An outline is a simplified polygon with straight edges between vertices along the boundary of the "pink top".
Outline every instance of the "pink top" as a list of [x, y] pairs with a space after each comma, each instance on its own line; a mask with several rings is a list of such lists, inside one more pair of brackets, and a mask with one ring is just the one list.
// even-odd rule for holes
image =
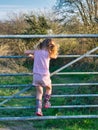
[[49, 66], [50, 62], [49, 52], [45, 50], [35, 50], [34, 53], [34, 60], [33, 73], [42, 74], [40, 75], [45, 75], [50, 74], [49, 70]]

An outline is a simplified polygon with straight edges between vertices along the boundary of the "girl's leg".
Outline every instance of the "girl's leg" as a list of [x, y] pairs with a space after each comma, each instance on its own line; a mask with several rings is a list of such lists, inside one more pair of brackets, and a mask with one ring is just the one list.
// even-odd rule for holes
[[42, 113], [42, 101], [43, 91], [43, 87], [41, 86], [37, 86], [36, 89], [36, 115], [40, 116], [44, 115]]
[[47, 85], [45, 94], [44, 99], [44, 106], [45, 108], [49, 108], [51, 105], [50, 101], [49, 101], [51, 97], [52, 90], [52, 86], [48, 86]]
[[46, 90], [45, 94], [50, 95], [51, 95], [52, 91], [52, 86], [46, 86]]

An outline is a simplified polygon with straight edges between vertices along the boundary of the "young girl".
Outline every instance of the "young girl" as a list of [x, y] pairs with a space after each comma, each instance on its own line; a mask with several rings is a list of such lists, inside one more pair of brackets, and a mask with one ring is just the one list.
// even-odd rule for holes
[[52, 39], [47, 39], [43, 40], [43, 42], [39, 43], [34, 51], [33, 50], [29, 50], [25, 51], [25, 54], [32, 58], [34, 58], [33, 73], [33, 84], [36, 88], [36, 115], [41, 116], [43, 115], [42, 110], [42, 103], [43, 91], [43, 87], [47, 88], [46, 89], [44, 97], [44, 108], [49, 108], [51, 105], [50, 101], [49, 101], [51, 96], [52, 90], [50, 75], [49, 68], [50, 59], [53, 58], [57, 58], [58, 52], [58, 47], [54, 42]]

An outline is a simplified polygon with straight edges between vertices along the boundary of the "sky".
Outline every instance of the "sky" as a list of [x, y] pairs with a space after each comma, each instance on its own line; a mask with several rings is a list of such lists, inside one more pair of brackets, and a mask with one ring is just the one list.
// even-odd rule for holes
[[18, 12], [27, 13], [33, 11], [38, 11], [49, 10], [47, 9], [51, 10], [51, 9], [55, 3], [57, 1], [55, 0], [0, 0], [0, 20], [4, 20], [8, 19], [8, 15], [9, 17], [11, 13], [20, 13]]

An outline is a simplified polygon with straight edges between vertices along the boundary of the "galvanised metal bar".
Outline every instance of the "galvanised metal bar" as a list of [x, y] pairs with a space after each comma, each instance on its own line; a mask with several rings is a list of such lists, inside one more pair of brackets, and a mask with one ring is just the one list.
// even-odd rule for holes
[[[88, 86], [93, 85], [95, 85], [93, 86], [98, 85], [98, 83], [64, 83], [62, 84], [52, 84], [52, 86], [85, 86], [83, 85]], [[0, 85], [0, 88], [12, 88], [25, 87], [34, 87], [31, 83], [30, 85], [28, 84], [23, 84], [17, 85], [19, 84], [15, 85]]]
[[3, 110], [14, 109], [12, 110], [16, 109], [20, 109], [18, 110], [23, 109], [35, 109], [37, 107], [33, 106], [3, 106], [5, 107], [1, 106], [0, 109], [1, 110]]
[[98, 74], [98, 72], [60, 72], [55, 75], [82, 75], [80, 74], [85, 75]]
[[[98, 97], [98, 94], [66, 94], [64, 95], [51, 95], [51, 97], [55, 98], [56, 97], [60, 98], [65, 97]], [[35, 98], [35, 96], [14, 96], [13, 98], [17, 99], [15, 98]], [[0, 96], [0, 100], [1, 99], [11, 98], [13, 97], [11, 96]]]
[[[98, 74], [98, 72], [60, 72], [55, 75], [76, 75], [85, 74], [83, 75], [88, 74], [89, 75], [94, 74]], [[0, 77], [7, 76], [32, 76], [34, 74], [32, 73], [10, 73], [12, 74], [8, 73], [2, 73], [1, 72]]]
[[0, 38], [3, 39], [24, 39], [37, 38], [98, 38], [98, 34], [61, 34], [55, 35], [56, 34], [52, 35], [0, 35]]
[[18, 92], [14, 94], [10, 97], [1, 102], [0, 101], [0, 106], [4, 104], [12, 99], [13, 99], [13, 97], [17, 96], [23, 93], [31, 88], [31, 86], [27, 87]]
[[88, 55], [97, 50], [98, 50], [98, 47], [97, 47], [93, 49], [84, 54], [78, 58], [70, 62], [59, 69], [58, 69], [52, 73], [51, 72], [51, 76], [52, 76], [64, 69], [68, 67], [73, 64], [82, 59], [87, 55]]
[[52, 84], [52, 86], [85, 86], [83, 85], [87, 86], [94, 85], [98, 85], [98, 83], [65, 83], [63, 84]]
[[[58, 58], [74, 58], [72, 57], [76, 58], [81, 56], [83, 55], [59, 55]], [[94, 54], [90, 55], [86, 55], [85, 57], [98, 57], [98, 55], [92, 55]]]
[[[49, 109], [53, 109], [62, 108], [60, 109], [67, 108], [65, 109], [70, 108], [98, 108], [98, 105], [67, 105], [63, 106], [53, 106], [49, 107]], [[14, 106], [16, 107], [12, 106], [7, 106], [9, 107], [0, 107], [0, 109], [4, 110], [9, 109], [33, 109], [37, 107], [35, 106]]]
[[65, 97], [97, 97], [98, 95], [98, 94], [66, 94], [64, 95], [52, 95], [52, 97], [60, 97], [58, 98]]
[[28, 58], [28, 56], [0, 56], [0, 58]]
[[67, 116], [40, 116], [42, 117], [35, 116], [31, 116], [17, 117], [0, 117], [0, 121], [18, 121], [21, 120], [19, 121], [26, 120], [43, 120], [56, 119], [94, 119], [98, 118], [98, 115], [69, 115]]
[[63, 106], [52, 106], [49, 108], [94, 108], [92, 107], [97, 108], [98, 108], [98, 105], [67, 105]]
[[[66, 57], [70, 58], [74, 58], [72, 57], [76, 58], [81, 56], [83, 55], [58, 55], [58, 58], [68, 58]], [[15, 59], [20, 58], [30, 58], [27, 56], [0, 56], [0, 58], [17, 58]], [[98, 57], [98, 55], [87, 55], [84, 57]]]
[[0, 96], [0, 99], [13, 98], [14, 99], [19, 98], [17, 99], [29, 98], [35, 98], [35, 96], [13, 96], [15, 97], [9, 96]]
[[11, 85], [0, 85], [0, 88], [12, 88], [25, 87], [33, 87], [33, 85], [31, 84], [15, 84]]
[[1, 76], [32, 76], [34, 74], [32, 73], [10, 73], [12, 74], [8, 73], [3, 73], [1, 74], [0, 75]]

